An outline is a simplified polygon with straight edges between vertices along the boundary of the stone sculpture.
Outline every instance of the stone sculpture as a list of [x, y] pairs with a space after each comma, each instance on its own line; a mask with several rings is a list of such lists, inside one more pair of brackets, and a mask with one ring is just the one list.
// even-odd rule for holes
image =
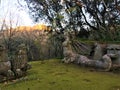
[[13, 79], [24, 76], [26, 72], [30, 67], [30, 66], [27, 61], [26, 52], [23, 44], [21, 47], [21, 44], [18, 48], [18, 52], [17, 50], [16, 54], [13, 55], [12, 58], [8, 59], [8, 56], [6, 51], [3, 46], [0, 46], [0, 54], [1, 52], [0, 59], [1, 59], [0, 64], [0, 82], [2, 82], [8, 80]]
[[116, 70], [114, 69], [119, 70], [120, 70], [120, 45], [113, 44], [109, 44], [107, 47], [107, 53], [110, 57], [112, 60], [112, 70]]
[[[69, 34], [71, 33], [65, 33], [65, 41], [63, 43], [63, 53], [64, 57], [63, 62], [68, 63], [73, 63], [81, 65], [93, 67], [100, 70], [105, 71], [110, 71], [111, 68], [116, 65], [119, 66], [120, 66], [120, 45], [100, 45], [102, 44], [95, 43], [92, 57], [91, 58], [87, 58], [90, 57], [85, 55], [79, 54], [77, 53], [72, 50], [71, 39], [70, 40], [70, 36]], [[79, 47], [81, 47], [81, 46], [77, 46], [79, 50]], [[93, 49], [89, 49], [87, 50], [91, 50]], [[88, 48], [90, 48], [89, 46]]]

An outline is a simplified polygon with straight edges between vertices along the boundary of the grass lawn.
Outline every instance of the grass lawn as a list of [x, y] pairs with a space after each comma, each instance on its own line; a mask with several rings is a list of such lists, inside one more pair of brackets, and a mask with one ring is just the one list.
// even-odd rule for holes
[[61, 63], [60, 60], [47, 60], [43, 62], [39, 61], [30, 62], [31, 66], [32, 64], [32, 70], [31, 68], [28, 72], [28, 75], [25, 77], [20, 79], [13, 82], [9, 82], [8, 84], [2, 83], [4, 84], [0, 84], [0, 90], [120, 90], [120, 74], [116, 74], [111, 72], [97, 72], [92, 70], [88, 68], [81, 67], [77, 65], [67, 64]]

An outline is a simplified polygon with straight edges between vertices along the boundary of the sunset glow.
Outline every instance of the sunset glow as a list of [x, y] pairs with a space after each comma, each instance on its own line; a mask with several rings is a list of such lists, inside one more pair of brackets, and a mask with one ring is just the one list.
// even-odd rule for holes
[[43, 24], [37, 24], [33, 26], [20, 26], [16, 28], [16, 30], [23, 31], [30, 31], [39, 30], [44, 31], [45, 30], [50, 31], [51, 29], [51, 28]]

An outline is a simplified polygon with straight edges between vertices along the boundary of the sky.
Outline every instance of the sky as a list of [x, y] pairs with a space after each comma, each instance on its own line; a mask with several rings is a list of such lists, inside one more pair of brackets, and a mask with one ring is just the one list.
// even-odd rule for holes
[[[5, 19], [8, 26], [11, 20], [13, 25], [12, 26], [12, 27], [21, 26], [33, 26], [35, 24], [39, 24], [37, 23], [42, 24], [46, 24], [46, 25], [48, 24], [44, 22], [46, 21], [40, 21], [36, 23], [34, 23], [30, 17], [29, 12], [28, 14], [29, 10], [25, 1], [24, 0], [1, 0], [0, 7], [0, 27], [4, 19]], [[19, 3], [17, 2], [19, 1]], [[22, 4], [22, 8], [21, 6]], [[88, 15], [87, 16], [88, 18]]]
[[0, 9], [0, 25], [2, 23], [5, 18], [5, 20], [8, 25], [11, 20], [13, 22], [13, 26], [30, 26], [34, 24], [32, 20], [29, 15], [27, 5], [26, 7], [26, 2], [23, 0], [19, 0], [20, 2], [23, 6], [22, 8], [21, 6], [18, 2], [17, 0], [1, 0]]

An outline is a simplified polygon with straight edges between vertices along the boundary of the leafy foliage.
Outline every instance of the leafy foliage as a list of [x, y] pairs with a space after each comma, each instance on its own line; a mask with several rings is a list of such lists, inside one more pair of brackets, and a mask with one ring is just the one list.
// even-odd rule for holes
[[[53, 27], [53, 29], [63, 31], [68, 29], [69, 30], [74, 30], [76, 34], [79, 30], [85, 29], [83, 30], [88, 30], [88, 28], [91, 32], [89, 33], [92, 33], [93, 39], [98, 40], [102, 39], [111, 40], [117, 40], [119, 36], [116, 31], [119, 24], [118, 24], [120, 20], [120, 1], [118, 0], [24, 0], [28, 3], [28, 7], [30, 8], [30, 14], [34, 17], [35, 21], [37, 21], [41, 18], [49, 22]], [[87, 29], [85, 28], [88, 27]]]

